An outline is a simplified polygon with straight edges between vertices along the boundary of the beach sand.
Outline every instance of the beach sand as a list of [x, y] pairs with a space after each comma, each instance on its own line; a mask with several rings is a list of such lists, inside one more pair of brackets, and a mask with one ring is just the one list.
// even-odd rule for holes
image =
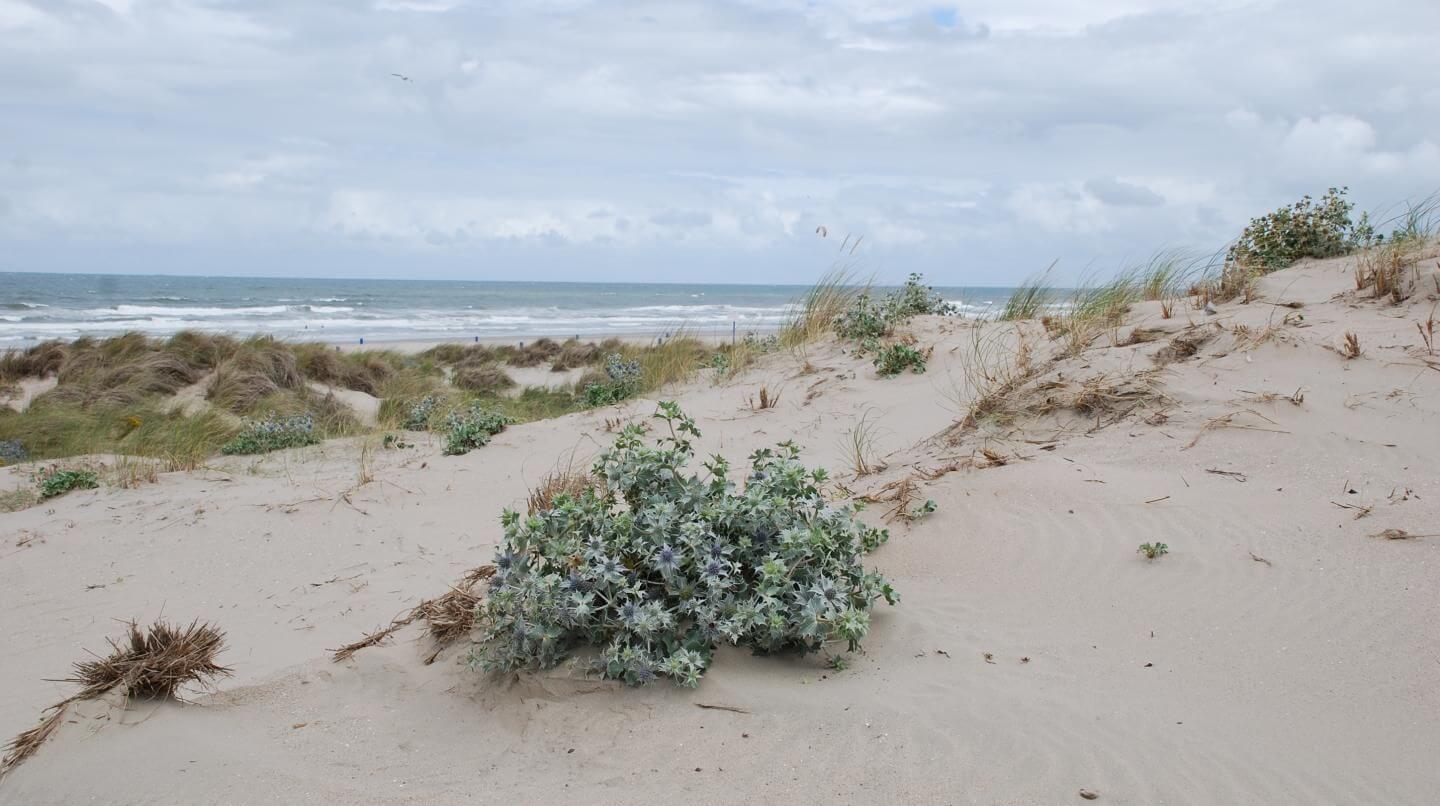
[[[502, 507], [523, 507], [527, 487], [559, 464], [583, 463], [609, 441], [606, 419], [649, 417], [653, 399], [512, 427], [467, 456], [442, 457], [438, 437], [416, 434], [412, 449], [368, 452], [354, 439], [255, 458], [227, 458], [129, 490], [80, 491], [0, 519], [0, 735], [15, 735], [73, 687], [54, 680], [122, 629], [115, 619], [209, 619], [227, 631], [233, 677], [182, 704], [84, 702], [50, 742], [0, 784], [0, 803], [745, 803], [758, 801], [1048, 804], [1078, 802], [1083, 788], [1114, 804], [1434, 803], [1440, 800], [1440, 537], [1372, 538], [1385, 529], [1440, 533], [1440, 371], [1416, 332], [1437, 296], [1423, 292], [1397, 306], [1355, 297], [1349, 259], [1306, 263], [1264, 278], [1259, 302], [1222, 304], [1214, 317], [1182, 304], [1169, 320], [1149, 301], [1083, 353], [1046, 366], [1061, 410], [944, 439], [970, 402], [975, 346], [1013, 340], [1013, 326], [924, 317], [908, 328], [933, 354], [928, 372], [880, 380], [868, 360], [833, 342], [771, 355], [728, 384], [702, 377], [666, 393], [699, 421], [698, 456], [720, 451], [738, 465], [755, 448], [791, 439], [857, 496], [926, 470], [920, 497], [936, 500], [938, 512], [913, 524], [892, 523], [892, 540], [870, 557], [902, 593], [900, 606], [877, 609], [864, 652], [838, 673], [816, 658], [765, 658], [723, 649], [696, 691], [660, 684], [633, 690], [562, 667], [549, 673], [490, 678], [467, 668], [462, 645], [425, 664], [432, 646], [417, 624], [339, 664], [326, 651], [357, 639], [492, 558]], [[1064, 385], [1102, 376], [1144, 385], [1146, 394], [1075, 409]], [[845, 447], [860, 420], [871, 424], [881, 472], [855, 478]], [[762, 385], [781, 396], [776, 408], [755, 412], [747, 402]], [[1150, 562], [1135, 553], [1140, 543], [1166, 542], [1171, 553]], [[1364, 352], [1349, 360], [1338, 351], [1348, 330]], [[1175, 356], [1175, 335], [1199, 343], [1192, 356]], [[20, 482], [24, 467], [0, 470], [6, 485]], [[1031, 322], [1038, 350], [1056, 349]], [[878, 523], [888, 506], [878, 503], [864, 517]]]

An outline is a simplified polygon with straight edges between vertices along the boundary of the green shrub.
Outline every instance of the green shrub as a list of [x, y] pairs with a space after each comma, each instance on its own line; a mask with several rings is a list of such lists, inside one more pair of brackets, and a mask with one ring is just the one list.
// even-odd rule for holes
[[446, 418], [445, 427], [447, 440], [442, 452], [446, 455], [463, 455], [471, 450], [488, 444], [492, 436], [501, 432], [513, 421], [505, 414], [486, 407], [479, 403], [472, 403], [469, 407], [452, 413]]
[[93, 489], [99, 486], [97, 474], [92, 470], [50, 468], [37, 474], [35, 478], [41, 500], [54, 498], [76, 489]]
[[926, 369], [927, 354], [906, 345], [897, 343], [880, 348], [873, 362], [879, 374], [885, 377], [892, 377], [901, 373], [908, 369], [918, 374], [924, 373]]
[[424, 397], [417, 401], [409, 407], [401, 424], [402, 428], [408, 430], [428, 430], [430, 421], [442, 399], [437, 395], [431, 394]]
[[1327, 258], [1345, 254], [1373, 239], [1373, 231], [1364, 215], [1357, 224], [1349, 217], [1354, 205], [1343, 197], [1349, 188], [1332, 188], [1317, 201], [1307, 195], [1292, 205], [1280, 208], [1269, 214], [1253, 219], [1227, 253], [1226, 263], [1246, 266], [1268, 272], [1286, 267], [1303, 258]]
[[588, 383], [584, 390], [584, 398], [586, 406], [592, 408], [614, 404], [630, 398], [640, 391], [643, 372], [640, 362], [636, 360], [625, 361], [619, 353], [609, 353], [605, 359], [605, 380]]
[[315, 432], [313, 415], [307, 414], [289, 416], [267, 415], [264, 419], [252, 421], [237, 435], [221, 447], [221, 452], [228, 455], [248, 455], [265, 453], [277, 450], [312, 445], [321, 441]]
[[819, 489], [828, 476], [823, 469], [808, 470], [797, 460], [798, 450], [791, 442], [753, 453], [743, 489], [727, 480], [728, 464], [718, 455], [706, 464], [708, 478], [686, 472], [699, 431], [674, 403], [662, 403], [656, 416], [668, 424], [670, 435], [650, 446], [639, 426], [628, 426], [592, 468], [604, 489], [557, 497], [552, 506], [526, 518], [508, 509], [502, 516], [504, 536], [489, 594], [477, 617], [482, 633], [471, 655], [472, 665], [491, 670], [553, 667], [582, 646], [598, 649], [595, 667], [603, 676], [639, 685], [664, 675], [681, 685], [696, 686], [721, 640], [762, 653], [820, 651], [828, 642], [843, 641], [853, 651], [868, 632], [871, 604], [882, 598], [894, 605], [899, 597], [883, 576], [863, 569], [860, 556], [888, 540], [888, 531], [868, 526], [856, 517], [857, 506], [832, 502]]
[[892, 332], [894, 328], [916, 315], [955, 315], [959, 310], [931, 287], [923, 285], [923, 276], [913, 272], [901, 288], [891, 292], [877, 302], [867, 290], [855, 295], [850, 304], [834, 321], [834, 329], [842, 338], [860, 341], [882, 337]]

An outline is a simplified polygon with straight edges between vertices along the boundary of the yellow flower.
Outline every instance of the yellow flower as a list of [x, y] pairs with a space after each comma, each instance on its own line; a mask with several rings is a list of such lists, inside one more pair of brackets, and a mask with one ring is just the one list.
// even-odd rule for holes
[[125, 418], [125, 422], [132, 430], [141, 426], [142, 420], [138, 416], [130, 415]]

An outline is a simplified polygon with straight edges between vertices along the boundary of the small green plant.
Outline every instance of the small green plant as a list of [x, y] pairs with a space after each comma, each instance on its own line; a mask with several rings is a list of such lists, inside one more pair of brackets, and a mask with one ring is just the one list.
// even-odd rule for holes
[[412, 404], [407, 411], [401, 427], [407, 430], [428, 430], [430, 422], [440, 402], [440, 396], [432, 394], [424, 397]]
[[908, 369], [918, 374], [923, 374], [926, 369], [927, 353], [906, 345], [897, 343], [880, 348], [873, 362], [879, 374], [883, 377], [892, 377], [901, 373]]
[[908, 512], [906, 515], [907, 520], [916, 521], [924, 518], [937, 511], [938, 505], [934, 499], [928, 499], [919, 506]]
[[82, 469], [61, 469], [57, 467], [49, 467], [34, 475], [41, 501], [57, 497], [76, 489], [93, 489], [99, 487], [98, 476], [94, 471]]
[[899, 596], [881, 575], [864, 570], [860, 558], [887, 540], [889, 533], [858, 520], [854, 505], [830, 501], [822, 491], [828, 473], [803, 467], [792, 442], [753, 452], [743, 488], [730, 481], [729, 463], [719, 455], [706, 462], [707, 477], [687, 471], [699, 429], [674, 403], [661, 403], [655, 416], [668, 426], [669, 435], [649, 445], [638, 426], [627, 426], [591, 470], [600, 487], [561, 497], [526, 518], [508, 509], [501, 517], [504, 533], [490, 590], [476, 620], [481, 632], [471, 656], [472, 665], [491, 671], [553, 667], [584, 646], [599, 650], [593, 668], [605, 677], [640, 685], [664, 676], [681, 685], [697, 686], [720, 642], [745, 646], [760, 654], [819, 651], [834, 641], [856, 650], [869, 629], [871, 605], [879, 598], [895, 604]]
[[851, 306], [836, 318], [834, 325], [835, 331], [841, 338], [858, 341], [878, 338], [889, 333], [894, 323], [888, 320], [881, 304], [877, 304], [867, 292], [857, 296]]
[[593, 408], [619, 403], [640, 392], [643, 370], [638, 360], [625, 361], [619, 353], [611, 353], [606, 356], [605, 363], [606, 381], [588, 383], [584, 391], [584, 399], [587, 407]]
[[1284, 268], [1303, 258], [1326, 258], [1345, 254], [1374, 239], [1373, 229], [1364, 216], [1358, 224], [1349, 217], [1354, 204], [1344, 198], [1348, 189], [1331, 187], [1318, 201], [1307, 195], [1299, 201], [1252, 220], [1228, 251], [1226, 264], [1246, 266], [1264, 272]]
[[228, 455], [246, 455], [266, 453], [277, 450], [312, 445], [321, 441], [315, 432], [313, 415], [307, 414], [280, 417], [272, 413], [263, 419], [250, 422], [241, 432], [221, 447], [221, 452]]
[[503, 431], [513, 420], [505, 414], [486, 407], [478, 402], [468, 407], [451, 413], [446, 419], [444, 428], [447, 440], [442, 452], [446, 455], [462, 455], [489, 443], [491, 437]]
[[838, 654], [830, 654], [826, 660], [826, 666], [833, 671], [838, 672], [842, 672], [848, 669], [850, 665], [849, 661], [845, 656]]
[[404, 441], [403, 437], [394, 433], [386, 433], [382, 438], [382, 447], [386, 449], [404, 449], [413, 447], [413, 444]]
[[837, 334], [843, 338], [863, 342], [890, 334], [896, 327], [916, 315], [955, 315], [959, 309], [932, 288], [924, 285], [922, 275], [913, 272], [902, 287], [886, 295], [877, 302], [867, 289], [855, 295], [848, 306], [835, 318], [833, 326]]
[[0, 467], [26, 460], [28, 457], [28, 453], [21, 442], [17, 440], [0, 440]]
[[1147, 560], [1152, 560], [1169, 553], [1168, 545], [1162, 542], [1150, 543], [1142, 543], [1138, 548], [1136, 552], [1145, 556]]

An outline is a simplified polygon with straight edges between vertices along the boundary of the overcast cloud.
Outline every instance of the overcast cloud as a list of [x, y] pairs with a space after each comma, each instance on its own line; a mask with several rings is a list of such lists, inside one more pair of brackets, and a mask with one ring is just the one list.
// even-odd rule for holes
[[948, 5], [891, 0], [605, 3], [580, 0], [305, 0], [0, 0], [0, 270], [547, 279], [808, 282], [826, 267], [845, 233], [863, 234], [867, 268], [890, 280], [919, 269], [941, 284], [1009, 284], [1059, 258], [1062, 280], [1172, 246], [1215, 249], [1255, 215], [1305, 193], [1345, 184], [1361, 208], [1377, 209], [1440, 189], [1440, 3], [1428, 0], [1230, 2], [1225, 0], [985, 0]]

